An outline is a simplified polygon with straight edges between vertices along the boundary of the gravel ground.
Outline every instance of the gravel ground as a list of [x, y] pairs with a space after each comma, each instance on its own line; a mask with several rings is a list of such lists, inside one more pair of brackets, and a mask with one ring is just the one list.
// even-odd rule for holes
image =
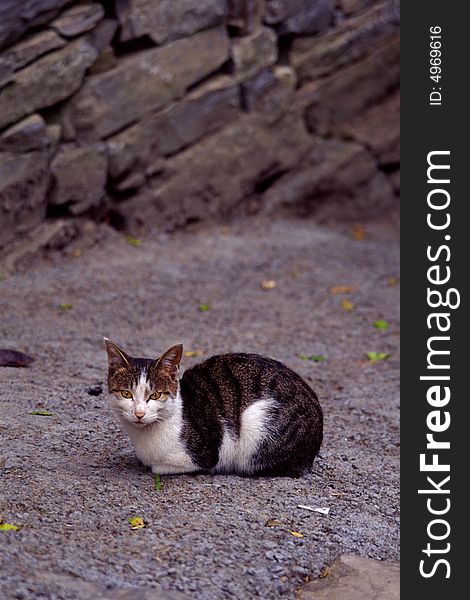
[[[29, 352], [36, 360], [30, 368], [0, 368], [2, 496], [0, 518], [21, 528], [17, 531], [1, 531], [1, 598], [185, 598], [205, 599], [294, 598], [295, 590], [343, 553], [399, 562], [399, 407], [398, 384], [399, 287], [388, 280], [398, 277], [398, 230], [393, 218], [366, 224], [366, 237], [358, 241], [347, 226], [322, 227], [309, 220], [255, 219], [230, 224], [197, 226], [173, 235], [157, 235], [134, 248], [117, 234], [73, 256], [41, 261], [24, 273], [7, 276], [0, 284], [0, 346]], [[156, 491], [151, 473], [139, 464], [108, 406], [106, 394], [89, 395], [89, 386], [105, 385], [107, 361], [101, 337], [108, 336], [136, 356], [155, 356], [174, 343], [182, 342], [187, 350], [204, 350], [200, 358], [185, 358], [186, 367], [214, 353], [245, 351], [269, 355], [286, 363], [307, 379], [319, 395], [325, 414], [325, 441], [312, 473], [300, 479], [197, 475], [165, 476], [162, 491]], [[388, 360], [372, 363], [363, 358], [368, 351], [390, 352]], [[129, 517], [142, 516], [149, 526], [131, 531]], [[298, 508], [298, 504], [330, 508], [328, 516]], [[259, 285], [264, 278], [277, 280], [276, 288], [264, 291]], [[322, 363], [299, 359], [298, 354], [326, 356]], [[332, 286], [354, 286], [348, 294], [331, 294]], [[377, 319], [387, 319], [390, 328], [383, 331], [372, 326]], [[340, 305], [345, 297], [355, 305], [350, 313]], [[48, 410], [53, 416], [31, 415], [36, 410]], [[211, 303], [211, 310], [200, 312], [199, 304]]]

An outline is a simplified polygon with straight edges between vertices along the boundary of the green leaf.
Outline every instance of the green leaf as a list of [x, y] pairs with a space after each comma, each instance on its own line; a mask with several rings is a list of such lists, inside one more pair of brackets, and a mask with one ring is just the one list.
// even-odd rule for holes
[[131, 529], [135, 530], [138, 529], [145, 528], [146, 524], [143, 518], [139, 517], [135, 516], [137, 517], [132, 517], [128, 519], [129, 524], [131, 525]]
[[389, 324], [387, 321], [383, 320], [378, 320], [373, 323], [373, 326], [378, 329], [385, 330], [389, 328]]
[[373, 362], [384, 360], [388, 359], [390, 357], [390, 353], [380, 352], [368, 352], [366, 355], [368, 359], [369, 360]]
[[142, 240], [141, 240], [138, 238], [131, 236], [126, 236], [126, 242], [130, 245], [134, 247], [138, 247], [142, 245]]
[[307, 360], [312, 361], [318, 363], [318, 362], [322, 362], [326, 360], [326, 356], [322, 355], [308, 355], [304, 354], [300, 353], [302, 354], [298, 354], [298, 358], [302, 359], [303, 360]]
[[60, 310], [65, 311], [67, 311], [73, 308], [73, 305], [69, 303], [60, 303], [58, 306]]
[[207, 304], [201, 304], [198, 306], [198, 310], [201, 312], [205, 312], [210, 310], [211, 308], [211, 304], [209, 303], [205, 303]]
[[18, 526], [7, 523], [0, 523], [0, 531], [14, 531], [19, 530], [19, 527]]
[[154, 478], [154, 482], [155, 490], [160, 491], [162, 491], [164, 486], [164, 484], [162, 480], [161, 479], [159, 474], [155, 474]]
[[30, 412], [31, 415], [46, 416], [53, 416], [53, 414], [45, 410], [38, 410], [36, 411]]

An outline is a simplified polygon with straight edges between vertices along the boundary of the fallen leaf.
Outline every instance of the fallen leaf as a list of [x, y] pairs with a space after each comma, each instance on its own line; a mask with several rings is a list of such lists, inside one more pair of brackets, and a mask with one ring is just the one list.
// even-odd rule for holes
[[19, 527], [18, 526], [7, 523], [2, 523], [4, 522], [0, 523], [0, 531], [14, 531], [19, 530]]
[[269, 290], [273, 289], [277, 286], [277, 282], [274, 280], [270, 279], [266, 279], [261, 282], [260, 287], [264, 290]]
[[140, 529], [146, 527], [146, 523], [142, 517], [132, 517], [128, 519], [129, 524], [131, 525], [131, 529], [133, 530]]
[[194, 350], [190, 351], [184, 351], [184, 353], [183, 353], [185, 357], [196, 357], [200, 356], [204, 354], [204, 351], [202, 350]]
[[201, 304], [198, 306], [198, 310], [201, 312], [205, 312], [210, 310], [211, 308], [211, 304], [209, 303], [204, 303], [206, 304]]
[[303, 274], [304, 270], [303, 268], [297, 265], [291, 269], [290, 274], [293, 279], [297, 279], [298, 278]]
[[340, 294], [344, 294], [353, 292], [356, 289], [352, 286], [348, 285], [336, 285], [338, 286], [334, 286], [330, 289], [330, 293], [335, 295]]
[[390, 353], [382, 352], [368, 352], [366, 355], [368, 360], [372, 362], [376, 362], [378, 361], [385, 360], [390, 357]]
[[303, 538], [304, 536], [305, 535], [297, 531], [289, 531], [290, 534], [297, 538]]
[[82, 254], [82, 250], [77, 248], [78, 249], [75, 249], [72, 253], [74, 257], [80, 257]]
[[341, 492], [331, 491], [330, 494], [330, 496], [337, 497], [339, 497], [347, 495], [345, 492]]
[[270, 519], [266, 521], [265, 526], [270, 527], [278, 526], [282, 526], [284, 524], [282, 523], [276, 519]]
[[351, 313], [354, 308], [354, 304], [350, 301], [347, 299], [343, 299], [341, 302], [341, 307], [346, 311]]
[[395, 277], [390, 277], [387, 281], [387, 285], [392, 287], [397, 285], [399, 283], [399, 279]]
[[162, 491], [164, 486], [164, 484], [162, 480], [161, 479], [159, 474], [155, 474], [154, 479], [154, 484], [155, 490], [160, 491]]
[[331, 575], [331, 568], [328, 566], [324, 566], [326, 567], [323, 567], [319, 575], [319, 577], [320, 579], [328, 577]]
[[303, 360], [307, 360], [312, 361], [318, 363], [318, 362], [322, 362], [326, 360], [326, 356], [322, 355], [306, 355], [302, 353], [300, 353], [297, 357]]
[[73, 305], [69, 303], [60, 303], [58, 306], [59, 309], [63, 311], [67, 311], [73, 308]]
[[383, 320], [378, 320], [373, 323], [373, 326], [378, 329], [385, 330], [389, 328], [389, 325], [387, 321]]
[[142, 240], [141, 240], [138, 238], [131, 236], [126, 236], [126, 242], [130, 245], [134, 247], [138, 247], [142, 245]]
[[38, 411], [34, 411], [30, 412], [31, 415], [46, 416], [53, 416], [53, 414], [45, 410], [36, 410]]
[[366, 237], [366, 233], [365, 228], [361, 225], [355, 225], [352, 231], [352, 238], [359, 241], [362, 240]]
[[21, 367], [25, 367], [29, 366], [33, 361], [34, 363], [34, 358], [31, 356], [19, 351], [10, 349], [0, 349], [0, 366]]

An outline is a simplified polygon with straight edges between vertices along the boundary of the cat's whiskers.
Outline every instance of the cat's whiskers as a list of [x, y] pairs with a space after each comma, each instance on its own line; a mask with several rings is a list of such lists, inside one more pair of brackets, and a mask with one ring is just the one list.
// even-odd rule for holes
[[161, 416], [157, 415], [151, 415], [151, 416], [142, 421], [144, 425], [150, 425], [159, 422], [164, 422], [164, 420]]

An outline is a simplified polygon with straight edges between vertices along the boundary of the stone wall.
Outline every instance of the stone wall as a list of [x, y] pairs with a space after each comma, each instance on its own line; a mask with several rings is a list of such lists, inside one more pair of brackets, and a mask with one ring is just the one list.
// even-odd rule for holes
[[0, 11], [0, 247], [50, 218], [79, 216], [106, 221], [135, 233], [151, 225], [167, 231], [208, 216], [250, 211], [271, 211], [288, 204], [317, 214], [320, 219], [336, 214], [353, 217], [388, 209], [394, 205], [399, 184], [398, 5], [393, 0], [108, 0], [94, 1], [46, 0], [1, 0]]

